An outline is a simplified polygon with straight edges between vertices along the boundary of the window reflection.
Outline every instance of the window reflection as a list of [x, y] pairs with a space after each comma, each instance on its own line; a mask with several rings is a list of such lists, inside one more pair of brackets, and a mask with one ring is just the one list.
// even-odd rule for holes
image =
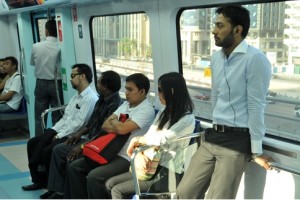
[[[129, 14], [109, 16], [104, 16], [94, 17], [92, 21], [92, 29], [95, 58], [96, 68], [98, 72], [110, 70], [115, 70], [124, 78], [129, 75], [135, 73], [144, 73], [153, 82], [153, 75], [152, 52], [150, 37], [150, 23], [147, 15], [143, 13], [138, 13], [136, 14]], [[151, 84], [150, 92], [155, 90], [154, 89]]]
[[[289, 138], [295, 139], [294, 134], [300, 135], [300, 119], [295, 113], [295, 105], [300, 103], [300, 39], [300, 14], [299, 16], [300, 5], [300, 1], [285, 1], [287, 2], [266, 3], [243, 5], [250, 11], [251, 23], [249, 33], [246, 39], [248, 44], [256, 47], [266, 54], [272, 65], [272, 76], [269, 93], [277, 96], [268, 95], [266, 110], [266, 123], [268, 128], [272, 134], [278, 135]], [[210, 60], [212, 53], [218, 49], [215, 45], [211, 32], [213, 23], [215, 18], [215, 8], [202, 8], [200, 9], [192, 9], [186, 10], [181, 14], [179, 22], [181, 43], [181, 51], [183, 74], [189, 86], [190, 91], [196, 105], [196, 109], [195, 114], [206, 119], [211, 119], [211, 108], [209, 100], [211, 83], [210, 80]]]

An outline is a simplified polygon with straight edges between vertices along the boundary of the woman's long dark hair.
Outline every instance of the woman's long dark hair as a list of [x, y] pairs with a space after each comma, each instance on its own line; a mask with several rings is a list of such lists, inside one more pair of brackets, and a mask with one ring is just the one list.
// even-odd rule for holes
[[189, 94], [184, 77], [179, 73], [175, 72], [171, 72], [163, 75], [158, 79], [158, 84], [160, 87], [159, 89], [163, 96], [166, 102], [166, 107], [160, 116], [158, 120], [159, 121], [158, 130], [162, 130], [165, 124], [170, 120], [169, 128], [181, 119], [185, 115], [189, 113], [193, 113], [193, 108], [194, 106]]

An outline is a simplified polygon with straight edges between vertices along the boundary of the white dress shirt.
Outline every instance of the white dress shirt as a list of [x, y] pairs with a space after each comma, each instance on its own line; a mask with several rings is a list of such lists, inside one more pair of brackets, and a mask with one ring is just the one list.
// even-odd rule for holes
[[8, 105], [8, 106], [16, 110], [18, 110], [22, 99], [23, 97], [23, 88], [21, 82], [21, 77], [18, 72], [16, 72], [8, 79], [7, 80], [5, 84], [4, 89], [2, 92], [2, 94], [8, 93], [9, 91], [13, 91], [15, 92], [11, 99], [5, 103]]
[[46, 37], [46, 40], [38, 43], [35, 43], [32, 48], [32, 51], [30, 64], [35, 66], [35, 74], [36, 78], [40, 79], [49, 80], [55, 80], [54, 76], [56, 68], [57, 67], [58, 69], [57, 78], [61, 80], [60, 70], [61, 72], [60, 65], [60, 50], [58, 44], [57, 39], [58, 38], [49, 36], [50, 37]]
[[[183, 168], [182, 162], [184, 161], [184, 150], [189, 144], [190, 140], [184, 140], [173, 142], [177, 138], [193, 133], [195, 126], [195, 118], [193, 114], [187, 114], [185, 115], [169, 128], [169, 122], [165, 124], [162, 130], [157, 130], [159, 117], [162, 113], [165, 108], [163, 107], [157, 114], [153, 124], [151, 126], [147, 132], [144, 136], [147, 145], [164, 146], [163, 148], [168, 150], [167, 151], [163, 151], [162, 155], [160, 159], [159, 165], [168, 167], [174, 170], [175, 172], [180, 173], [182, 172]], [[171, 165], [167, 164], [170, 159], [175, 156], [176, 154], [176, 158]]]
[[232, 127], [244, 127], [250, 129], [251, 141], [251, 147], [252, 153], [262, 153], [262, 140], [265, 133], [264, 114], [264, 110], [266, 103], [266, 98], [271, 76], [271, 66], [266, 56], [259, 50], [247, 44], [244, 39], [233, 51], [227, 59], [222, 50], [220, 50], [213, 54], [211, 63], [212, 75], [212, 93], [213, 123], [215, 124], [226, 125]]
[[87, 122], [91, 116], [94, 109], [95, 104], [99, 97], [98, 96], [96, 92], [89, 86], [86, 89], [79, 94], [78, 93], [74, 96], [71, 99], [65, 110], [65, 112], [63, 116], [52, 128], [53, 129], [59, 134], [56, 135], [60, 138], [67, 136], [72, 136], [69, 134], [72, 134], [78, 130], [87, 123]]

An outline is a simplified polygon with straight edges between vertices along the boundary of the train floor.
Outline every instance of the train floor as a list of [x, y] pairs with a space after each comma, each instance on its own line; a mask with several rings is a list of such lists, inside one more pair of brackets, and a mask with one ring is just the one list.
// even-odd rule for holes
[[[4, 132], [0, 130], [0, 199], [39, 199], [41, 194], [45, 193], [47, 190], [23, 191], [21, 187], [32, 183], [28, 165], [26, 145], [29, 138], [29, 134], [19, 130], [15, 131], [6, 131]], [[266, 173], [262, 168], [251, 162], [249, 163], [248, 178], [243, 177], [237, 196], [237, 199], [295, 199], [299, 199], [299, 191], [297, 190], [299, 187], [299, 179], [284, 171], [280, 172], [273, 170]], [[244, 188], [249, 190], [249, 197], [245, 198], [244, 194], [245, 192]], [[243, 184], [247, 185], [245, 188]], [[258, 177], [253, 175], [259, 175]]]
[[28, 167], [27, 153], [26, 148], [26, 144], [29, 138], [29, 134], [24, 132], [16, 131], [7, 131], [5, 132], [0, 132], [0, 199], [39, 199], [39, 196], [45, 192], [44, 190], [30, 191], [24, 191], [20, 188], [24, 185], [31, 184], [31, 179]]

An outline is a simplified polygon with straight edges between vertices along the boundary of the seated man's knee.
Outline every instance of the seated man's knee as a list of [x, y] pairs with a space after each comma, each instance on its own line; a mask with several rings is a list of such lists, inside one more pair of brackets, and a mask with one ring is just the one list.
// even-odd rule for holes
[[56, 154], [55, 155], [57, 154], [58, 156], [62, 150], [63, 151], [65, 144], [66, 143], [62, 143], [58, 144], [53, 147], [52, 154]]
[[181, 191], [185, 190], [179, 185], [179, 187], [177, 187], [176, 193], [177, 197], [180, 197], [178, 198], [182, 197], [183, 192]]
[[113, 179], [109, 178], [111, 179], [109, 179], [105, 182], [105, 186], [108, 193], [110, 193], [115, 184], [114, 183]]
[[75, 168], [74, 163], [76, 162], [72, 162], [70, 163], [69, 163], [68, 167], [68, 171], [71, 172], [75, 171]]
[[87, 187], [92, 186], [93, 186], [96, 181], [96, 177], [92, 175], [89, 173], [86, 178], [87, 178]]
[[27, 145], [28, 147], [32, 147], [37, 145], [38, 144], [40, 139], [39, 138], [35, 136], [35, 137], [32, 138], [28, 140]]
[[45, 147], [42, 151], [43, 157], [45, 159], [49, 159], [50, 161], [51, 157], [51, 156], [53, 148], [52, 148], [49, 146]]
[[80, 167], [77, 166], [80, 166], [80, 159], [78, 159], [72, 162], [69, 162], [67, 166], [67, 170], [69, 174], [77, 174], [77, 176], [80, 172]]
[[60, 144], [56, 145], [55, 145], [52, 150], [52, 154], [57, 154], [60, 148], [59, 149]]
[[117, 185], [113, 186], [111, 190], [111, 194], [112, 198], [120, 199], [124, 199], [124, 194], [123, 196], [122, 189], [118, 186], [120, 185]]
[[34, 138], [32, 138], [28, 140], [27, 145], [30, 146], [33, 144]]
[[87, 184], [88, 186], [99, 185], [99, 183], [105, 184], [106, 179], [104, 178], [103, 177], [100, 172], [100, 175], [98, 171], [96, 167], [95, 169], [89, 172], [87, 176]]

